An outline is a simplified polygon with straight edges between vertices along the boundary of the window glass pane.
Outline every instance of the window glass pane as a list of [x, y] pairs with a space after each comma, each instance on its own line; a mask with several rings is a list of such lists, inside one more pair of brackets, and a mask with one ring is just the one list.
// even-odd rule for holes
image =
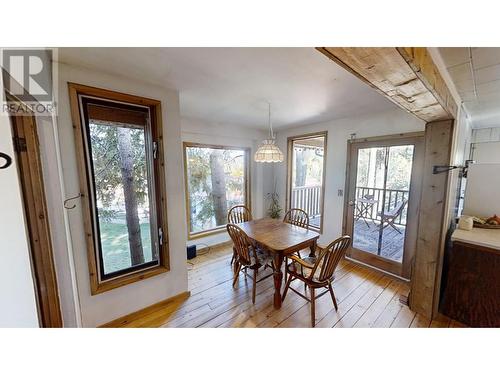
[[305, 211], [309, 215], [310, 225], [317, 228], [321, 228], [321, 214], [322, 210], [321, 201], [323, 174], [325, 136], [293, 140], [292, 157], [292, 176], [291, 180], [292, 186], [290, 208], [299, 208]]
[[101, 272], [103, 277], [109, 276], [121, 271], [142, 266], [149, 263], [158, 261], [158, 253], [155, 245], [151, 241], [153, 230], [151, 222], [152, 206], [150, 189], [149, 166], [145, 138], [145, 127], [134, 125], [89, 119], [90, 150], [93, 167], [97, 220], [100, 259], [102, 263]]
[[247, 205], [246, 198], [246, 155], [244, 150], [227, 148], [221, 149], [208, 147], [188, 146], [186, 150], [187, 172], [187, 184], [189, 199], [190, 233], [195, 233], [210, 230], [225, 225], [227, 221], [227, 212], [234, 205], [243, 204]]

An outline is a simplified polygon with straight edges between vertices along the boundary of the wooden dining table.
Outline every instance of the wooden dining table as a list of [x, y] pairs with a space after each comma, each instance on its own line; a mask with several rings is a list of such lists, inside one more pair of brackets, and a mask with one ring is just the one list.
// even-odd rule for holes
[[274, 276], [274, 285], [275, 289], [274, 298], [274, 307], [277, 309], [281, 308], [281, 289], [283, 276], [282, 267], [285, 256], [292, 254], [300, 250], [310, 248], [310, 256], [315, 256], [316, 247], [319, 236], [318, 232], [289, 224], [277, 219], [264, 218], [236, 224], [242, 229], [252, 242], [261, 248], [269, 251], [273, 254]]

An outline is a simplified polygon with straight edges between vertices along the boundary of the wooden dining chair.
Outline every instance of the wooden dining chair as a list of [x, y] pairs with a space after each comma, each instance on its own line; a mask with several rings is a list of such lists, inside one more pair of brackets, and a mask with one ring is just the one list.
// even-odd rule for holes
[[[253, 279], [252, 298], [252, 303], [255, 304], [256, 290], [256, 284], [261, 281], [273, 275], [272, 273], [258, 280], [259, 268], [270, 266], [274, 270], [273, 263], [272, 265], [273, 257], [269, 252], [255, 247], [242, 229], [233, 224], [227, 224], [226, 228], [234, 244], [235, 253], [234, 272], [233, 287], [234, 287], [239, 277], [240, 271], [244, 271], [245, 277], [249, 276]], [[247, 271], [248, 269], [253, 270], [253, 275], [248, 275]]]
[[[231, 224], [238, 224], [243, 222], [252, 221], [252, 216], [251, 212], [247, 206], [243, 205], [236, 205], [231, 208], [228, 212], [227, 218], [227, 222]], [[233, 246], [233, 254], [230, 265], [232, 265], [235, 259], [235, 249]]]
[[309, 228], [309, 217], [307, 213], [303, 210], [298, 208], [292, 208], [287, 211], [284, 217], [283, 221], [290, 224], [304, 228]]
[[[350, 236], [345, 235], [333, 241], [325, 248], [318, 247], [319, 255], [315, 258], [306, 257], [302, 259], [294, 255], [288, 257], [293, 261], [286, 267], [285, 271], [288, 276], [282, 299], [285, 299], [288, 289], [292, 290], [306, 300], [311, 303], [311, 323], [313, 328], [315, 325], [315, 300], [329, 291], [336, 311], [338, 308], [332, 285], [334, 278], [334, 272], [341, 259], [344, 258], [346, 251], [350, 245], [351, 240]], [[305, 286], [310, 288], [310, 298], [291, 287], [291, 283], [297, 279], [303, 281]], [[315, 290], [319, 288], [325, 288], [327, 289], [317, 296]]]
[[[303, 210], [298, 208], [292, 208], [286, 212], [284, 217], [283, 222], [291, 224], [299, 227], [309, 229], [309, 217], [307, 213]], [[285, 269], [289, 263], [287, 256], [285, 259]], [[300, 259], [300, 251], [295, 252]], [[284, 281], [286, 284], [287, 278], [286, 272]]]

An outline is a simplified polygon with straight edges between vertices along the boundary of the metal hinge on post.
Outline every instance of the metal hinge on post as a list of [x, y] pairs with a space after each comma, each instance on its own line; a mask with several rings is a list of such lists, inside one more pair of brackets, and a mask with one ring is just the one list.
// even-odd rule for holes
[[18, 137], [14, 137], [14, 145], [16, 152], [26, 152], [27, 150], [26, 139], [24, 138]]
[[162, 246], [163, 244], [163, 231], [161, 227], [159, 227], [158, 230], [158, 235], [159, 245]]
[[158, 148], [158, 144], [155, 140], [153, 143], [153, 158], [156, 159], [157, 159]]

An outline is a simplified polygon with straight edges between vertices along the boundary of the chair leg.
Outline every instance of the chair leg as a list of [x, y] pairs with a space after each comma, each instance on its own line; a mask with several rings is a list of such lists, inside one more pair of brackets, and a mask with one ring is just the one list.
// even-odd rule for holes
[[338, 306], [336, 300], [336, 298], [334, 294], [333, 288], [331, 284], [331, 283], [328, 284], [328, 288], [330, 292], [330, 294], [336, 311], [337, 309], [338, 311]]
[[310, 288], [311, 307], [311, 323], [312, 327], [315, 327], [315, 288], [311, 287]]
[[284, 258], [284, 273], [283, 278], [284, 276], [284, 282], [286, 286], [287, 278], [287, 272], [286, 272], [288, 265], [288, 261], [286, 255]]
[[235, 254], [235, 250], [233, 246], [233, 253], [232, 258], [230, 264], [231, 265], [233, 265], [234, 262], [236, 257]]
[[400, 234], [402, 234], [402, 233], [395, 225], [393, 221], [392, 221], [388, 223], [390, 224], [389, 225], [394, 229]]
[[241, 269], [241, 265], [240, 263], [236, 261], [234, 265], [234, 274], [233, 287], [234, 287], [238, 279], [239, 273]]
[[255, 304], [257, 281], [258, 274], [258, 270], [257, 267], [254, 271], [253, 280], [252, 297], [252, 303]]
[[286, 283], [285, 289], [284, 289], [282, 297], [282, 301], [284, 301], [285, 298], [288, 290], [292, 281], [293, 281], [293, 279], [291, 275], [288, 275], [288, 279]]

